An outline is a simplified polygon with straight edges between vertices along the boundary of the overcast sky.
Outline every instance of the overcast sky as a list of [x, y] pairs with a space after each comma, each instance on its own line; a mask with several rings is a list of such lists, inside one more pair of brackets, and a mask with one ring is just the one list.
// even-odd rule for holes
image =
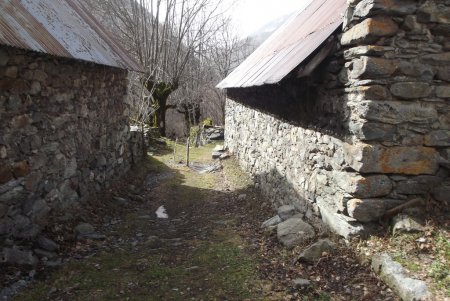
[[231, 11], [237, 32], [240, 36], [244, 37], [252, 33], [272, 20], [295, 11], [299, 10], [307, 5], [312, 0], [236, 0], [236, 7]]

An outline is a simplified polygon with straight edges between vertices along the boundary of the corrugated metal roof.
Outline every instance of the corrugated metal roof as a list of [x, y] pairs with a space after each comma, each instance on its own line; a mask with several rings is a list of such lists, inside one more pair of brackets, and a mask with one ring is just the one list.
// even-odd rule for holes
[[216, 86], [219, 88], [233, 88], [257, 86], [277, 83], [281, 80], [301, 63], [311, 54], [342, 24], [344, 14], [347, 7], [346, 0], [313, 0], [309, 6], [295, 15], [287, 21], [275, 32], [241, 64], [223, 80]]
[[142, 72], [143, 70], [90, 13], [76, 0], [0, 0], [0, 44], [41, 52], [61, 57], [71, 58], [99, 64]]

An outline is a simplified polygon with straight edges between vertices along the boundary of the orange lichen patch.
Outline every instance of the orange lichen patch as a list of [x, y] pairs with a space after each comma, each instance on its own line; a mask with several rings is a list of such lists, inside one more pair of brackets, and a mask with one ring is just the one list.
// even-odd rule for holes
[[345, 145], [345, 158], [350, 167], [359, 172], [364, 173], [402, 174], [412, 175], [427, 174], [435, 174], [438, 168], [438, 160], [439, 156], [437, 152], [434, 148], [417, 146], [418, 147], [386, 147], [379, 145], [372, 145], [361, 143], [353, 145]]
[[20, 79], [6, 78], [2, 78], [0, 81], [0, 90], [11, 91], [9, 92], [18, 93], [24, 93], [24, 92], [29, 90], [29, 86], [25, 80]]
[[30, 124], [31, 124], [32, 121], [30, 116], [25, 114], [26, 115], [22, 115], [16, 116], [12, 119], [10, 123], [11, 127], [19, 129], [23, 128]]
[[388, 18], [370, 18], [372, 19], [367, 19], [368, 23], [368, 30], [372, 35], [381, 36], [391, 36], [395, 34], [398, 30], [398, 26], [397, 25], [392, 19]]
[[366, 42], [375, 40], [379, 37], [387, 36], [391, 36], [395, 34], [398, 30], [398, 26], [392, 19], [383, 17], [376, 18], [369, 18], [356, 25], [342, 35], [341, 44], [345, 45], [349, 45], [358, 43], [366, 41]]
[[359, 190], [361, 190], [361, 194], [369, 194], [373, 189], [372, 185], [373, 181], [371, 181], [367, 178], [361, 177], [357, 183]]
[[380, 168], [381, 173], [394, 173], [415, 175], [424, 174], [434, 174], [438, 168], [438, 161], [437, 163], [438, 154], [434, 148], [422, 147], [393, 147], [381, 149], [379, 156]]
[[17, 178], [25, 176], [30, 173], [30, 167], [27, 161], [21, 161], [13, 164], [12, 169], [12, 171], [15, 177]]

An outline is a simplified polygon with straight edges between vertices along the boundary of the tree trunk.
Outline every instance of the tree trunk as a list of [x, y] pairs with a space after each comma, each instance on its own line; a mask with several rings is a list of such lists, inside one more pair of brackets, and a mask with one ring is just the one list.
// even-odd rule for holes
[[167, 103], [170, 94], [178, 88], [178, 84], [169, 84], [164, 82], [160, 82], [156, 83], [151, 79], [149, 79], [146, 84], [146, 87], [148, 91], [152, 92], [154, 98], [158, 104], [158, 108], [155, 113], [155, 118], [153, 126], [155, 126], [159, 128], [160, 135], [165, 138], [166, 134], [166, 112], [169, 107]]
[[162, 106], [160, 110], [159, 117], [159, 125], [158, 123], [159, 131], [161, 136], [164, 137], [166, 136], [166, 114], [167, 108], [166, 106]]

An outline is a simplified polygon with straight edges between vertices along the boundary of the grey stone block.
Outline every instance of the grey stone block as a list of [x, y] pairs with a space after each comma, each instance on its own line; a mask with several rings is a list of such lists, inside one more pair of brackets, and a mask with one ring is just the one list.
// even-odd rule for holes
[[315, 236], [315, 232], [312, 226], [302, 220], [302, 218], [294, 216], [281, 223], [278, 224], [277, 229], [277, 238], [284, 246], [288, 248], [292, 248], [296, 246], [307, 242]]
[[406, 277], [404, 268], [398, 263], [392, 260], [390, 256], [386, 254], [382, 254], [376, 255], [372, 258], [372, 268], [390, 288], [394, 290], [404, 301], [423, 301], [432, 300], [432, 296], [427, 287], [425, 282]]
[[280, 215], [276, 215], [271, 218], [267, 220], [262, 223], [261, 228], [265, 228], [278, 225], [278, 224], [282, 222], [282, 219], [278, 216]]
[[34, 266], [38, 263], [38, 259], [35, 257], [31, 251], [27, 250], [17, 246], [13, 246], [12, 248], [3, 248], [3, 250], [0, 255], [1, 255], [0, 258], [3, 263], [11, 264], [26, 265], [30, 265]]
[[48, 251], [53, 252], [59, 249], [59, 245], [54, 241], [44, 236], [39, 236], [37, 240], [38, 245], [43, 249]]
[[321, 207], [319, 204], [321, 217], [323, 222], [330, 227], [331, 230], [341, 236], [347, 239], [354, 237], [366, 237], [366, 232], [364, 228], [360, 223], [354, 222], [349, 221], [344, 215], [336, 213], [322, 205]]
[[277, 210], [278, 216], [284, 221], [298, 213], [295, 207], [291, 205], [284, 205], [277, 208]]
[[361, 222], [367, 222], [374, 221], [381, 217], [385, 213], [386, 209], [385, 205], [386, 199], [352, 199], [347, 202], [347, 209], [350, 216]]
[[336, 248], [336, 244], [330, 240], [328, 239], [322, 239], [309, 246], [304, 250], [300, 254], [297, 259], [299, 261], [303, 261], [311, 263], [319, 259], [322, 255], [325, 252], [329, 253], [334, 251]]

